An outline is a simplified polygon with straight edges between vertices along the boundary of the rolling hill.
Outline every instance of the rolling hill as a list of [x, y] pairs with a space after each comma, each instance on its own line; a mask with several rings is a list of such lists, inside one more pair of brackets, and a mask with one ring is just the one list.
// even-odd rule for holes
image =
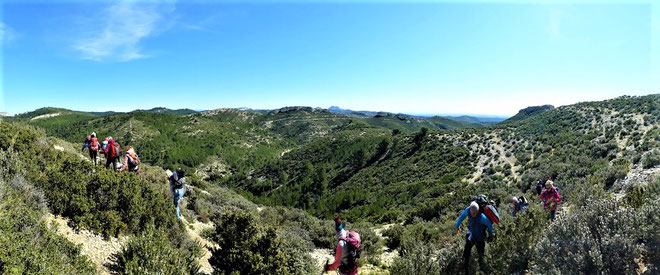
[[[166, 187], [161, 176], [163, 168], [186, 166], [196, 172], [190, 178], [191, 191], [185, 199], [184, 215], [189, 223], [223, 224], [200, 235], [206, 243], [220, 242], [240, 232], [263, 232], [287, 245], [269, 242], [270, 255], [283, 255], [255, 265], [282, 271], [298, 266], [310, 274], [315, 268], [310, 257], [320, 250], [322, 255], [334, 245], [330, 219], [338, 214], [363, 236], [366, 270], [380, 274], [459, 273], [464, 239], [452, 226], [456, 218], [475, 194], [487, 194], [499, 208], [503, 224], [496, 228], [497, 239], [487, 245], [486, 262], [493, 273], [592, 273], [611, 274], [656, 272], [660, 266], [657, 229], [660, 224], [656, 214], [660, 206], [660, 94], [575, 104], [556, 108], [530, 107], [503, 123], [484, 127], [436, 118], [427, 119], [383, 113], [367, 118], [305, 107], [291, 107], [267, 111], [220, 109], [186, 114], [139, 112], [100, 115], [49, 107], [0, 121], [0, 159], [5, 166], [0, 188], [21, 206], [30, 201], [43, 201], [42, 206], [28, 204], [16, 210], [33, 216], [47, 211], [67, 217], [75, 225], [99, 234], [131, 236], [121, 255], [147, 266], [158, 266], [143, 255], [160, 251], [192, 259], [184, 264], [190, 274], [202, 258], [192, 243], [181, 246], [172, 240], [190, 240], [194, 235], [180, 235], [183, 224], [171, 220]], [[134, 145], [147, 165], [142, 175], [96, 171], [74, 151], [52, 149], [55, 144], [78, 144], [91, 131]], [[552, 222], [533, 192], [535, 182], [549, 174], [564, 198], [556, 219]], [[70, 261], [68, 269], [82, 273], [90, 268], [74, 249], [66, 253], [39, 242], [36, 247], [47, 247], [44, 259], [57, 255], [54, 266]], [[508, 200], [513, 196], [525, 195], [531, 201], [530, 208], [515, 218], [510, 215]], [[22, 186], [43, 192], [43, 199], [34, 199], [12, 182], [23, 176]], [[205, 245], [203, 249], [213, 257], [239, 257], [231, 252]], [[13, 226], [0, 227], [6, 235], [19, 236]], [[241, 242], [238, 250], [256, 248], [256, 243]], [[31, 235], [22, 235], [16, 243], [32, 243]], [[64, 243], [53, 231], [39, 233]], [[0, 265], [6, 261], [10, 256], [0, 253]], [[126, 262], [114, 261], [118, 268], [126, 268]], [[235, 265], [256, 262], [246, 258]], [[259, 234], [242, 238], [261, 240]], [[423, 272], [417, 269], [421, 264], [428, 268]], [[40, 227], [38, 219], [28, 222]], [[209, 260], [210, 265], [218, 268], [217, 262]]]

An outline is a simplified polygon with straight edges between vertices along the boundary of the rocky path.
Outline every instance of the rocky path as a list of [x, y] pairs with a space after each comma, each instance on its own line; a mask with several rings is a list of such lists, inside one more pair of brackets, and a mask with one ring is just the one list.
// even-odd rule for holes
[[109, 270], [106, 268], [106, 264], [111, 263], [111, 255], [117, 252], [119, 252], [122, 246], [128, 239], [128, 237], [122, 236], [118, 238], [111, 237], [109, 240], [104, 240], [102, 236], [93, 233], [87, 230], [80, 230], [77, 232], [72, 228], [67, 225], [67, 219], [48, 213], [45, 218], [47, 223], [56, 225], [57, 233], [73, 243], [81, 246], [81, 254], [86, 255], [93, 263], [100, 274], [110, 274]]
[[198, 259], [200, 266], [200, 272], [206, 274], [212, 274], [213, 270], [209, 262], [211, 255], [209, 248], [214, 246], [201, 236], [202, 231], [210, 228], [214, 228], [214, 225], [212, 223], [208, 223], [208, 224], [197, 221], [190, 223], [184, 220], [186, 227], [187, 233], [191, 239], [199, 242], [203, 246], [202, 250], [204, 254], [200, 259]]

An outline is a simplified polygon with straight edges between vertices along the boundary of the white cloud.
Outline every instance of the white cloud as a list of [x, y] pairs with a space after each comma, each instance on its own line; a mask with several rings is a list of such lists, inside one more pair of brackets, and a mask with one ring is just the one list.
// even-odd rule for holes
[[85, 24], [88, 29], [83, 37], [77, 39], [73, 44], [73, 48], [81, 54], [83, 58], [98, 61], [128, 61], [148, 57], [143, 51], [141, 43], [145, 38], [155, 35], [168, 27], [167, 17], [174, 12], [174, 2], [159, 3], [149, 2], [139, 2], [123, 0], [104, 9], [98, 17]]
[[6, 27], [5, 27], [4, 23], [0, 22], [0, 42], [4, 41], [6, 31]]
[[13, 29], [9, 27], [9, 26], [2, 22], [0, 22], [0, 44], [4, 45], [6, 43], [10, 41], [14, 38], [14, 33]]
[[549, 25], [548, 27], [551, 33], [554, 38], [559, 38], [561, 33], [561, 22], [562, 12], [558, 10], [552, 10], [550, 14], [549, 21]]

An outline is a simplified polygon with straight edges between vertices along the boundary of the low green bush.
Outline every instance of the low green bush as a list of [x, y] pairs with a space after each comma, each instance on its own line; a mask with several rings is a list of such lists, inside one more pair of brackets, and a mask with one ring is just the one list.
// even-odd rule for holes
[[199, 245], [192, 251], [172, 246], [172, 242], [166, 234], [151, 227], [144, 230], [139, 234], [131, 238], [121, 251], [114, 256], [115, 260], [111, 268], [114, 271], [121, 274], [198, 274], [200, 268], [196, 260], [202, 253]]
[[642, 156], [642, 165], [644, 169], [652, 168], [653, 167], [659, 164], [660, 164], [660, 150], [654, 150]]
[[490, 271], [496, 274], [508, 274], [523, 273], [528, 270], [533, 260], [534, 250], [534, 246], [550, 222], [548, 218], [548, 211], [543, 209], [540, 205], [531, 205], [527, 209], [517, 214], [515, 218], [510, 215], [501, 215], [501, 225], [496, 227], [496, 240], [487, 244], [487, 251], [485, 255], [486, 261]]
[[390, 250], [394, 250], [399, 248], [401, 244], [401, 240], [404, 235], [405, 229], [406, 228], [399, 224], [395, 224], [395, 225], [383, 231], [383, 236], [387, 238], [385, 240], [385, 244]]
[[212, 256], [209, 261], [215, 272], [221, 274], [231, 274], [235, 273], [244, 274], [292, 274], [291, 267], [287, 266], [290, 255], [285, 254], [282, 242], [277, 236], [277, 231], [275, 227], [266, 225], [264, 226], [260, 225], [251, 213], [238, 210], [240, 211], [228, 212], [214, 219], [216, 230], [212, 240], [220, 246], [212, 249]]
[[637, 242], [639, 235], [639, 220], [632, 208], [625, 208], [615, 201], [607, 200], [592, 201], [587, 205], [574, 209], [566, 215], [560, 215], [549, 227], [536, 245], [534, 250], [535, 264], [534, 270], [539, 273], [574, 274], [627, 274], [636, 273], [637, 265], [634, 259], [639, 259], [641, 246]]
[[376, 233], [373, 229], [374, 225], [370, 223], [358, 223], [353, 226], [349, 224], [347, 226], [347, 230], [356, 231], [360, 235], [361, 239], [361, 254], [360, 263], [369, 263], [377, 266], [381, 264], [381, 256], [383, 252], [384, 248], [384, 240], [376, 234]]
[[[8, 174], [0, 173], [0, 274], [95, 274], [96, 270], [92, 263], [81, 253], [80, 248], [57, 234], [56, 229], [49, 227], [42, 219], [43, 213], [37, 202], [30, 200], [31, 193], [25, 193], [25, 190], [33, 190], [23, 178], [14, 179], [12, 184], [7, 184], [4, 178]], [[6, 172], [6, 167], [1, 167], [0, 172]], [[2, 151], [0, 158], [7, 158]]]

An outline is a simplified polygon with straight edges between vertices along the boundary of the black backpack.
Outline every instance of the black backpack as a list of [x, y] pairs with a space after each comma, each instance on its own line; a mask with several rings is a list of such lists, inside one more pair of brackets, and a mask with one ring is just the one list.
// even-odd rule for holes
[[179, 178], [176, 172], [172, 174], [172, 175], [170, 178], [172, 181], [174, 189], [182, 189], [184, 186], [185, 180], [184, 182], [184, 177]]
[[472, 197], [471, 201], [477, 202], [477, 203], [479, 206], [479, 213], [483, 213], [485, 207], [490, 204], [490, 203], [487, 196], [485, 195], [480, 195]]

